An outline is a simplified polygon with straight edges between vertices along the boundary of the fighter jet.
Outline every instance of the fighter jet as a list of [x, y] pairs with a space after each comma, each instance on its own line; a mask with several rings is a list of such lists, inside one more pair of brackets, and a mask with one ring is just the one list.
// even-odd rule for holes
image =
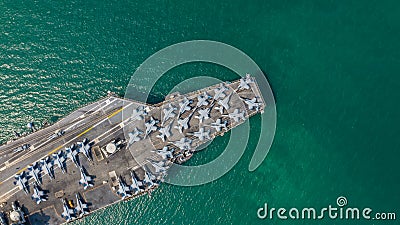
[[55, 132], [55, 133], [48, 137], [48, 140], [51, 140], [56, 138], [59, 137], [63, 136], [65, 133], [65, 131], [63, 130], [59, 130]]
[[199, 114], [198, 116], [195, 116], [195, 118], [199, 119], [199, 123], [201, 123], [205, 120], [210, 118], [209, 114], [210, 112], [210, 108], [206, 108], [208, 109], [200, 109], [199, 112], [198, 110]]
[[123, 200], [128, 197], [129, 197], [133, 196], [130, 193], [130, 189], [120, 177], [119, 182], [119, 189], [117, 190], [117, 194], [121, 196], [122, 200]]
[[134, 109], [131, 117], [133, 121], [134, 119], [134, 121], [137, 120], [143, 120], [145, 115], [147, 115], [147, 113], [144, 108], [143, 106], [139, 106], [138, 108]]
[[88, 139], [86, 137], [82, 142], [78, 142], [77, 144], [79, 148], [79, 152], [84, 154], [89, 161], [92, 161], [91, 152], [91, 146]]
[[160, 134], [158, 135], [157, 136], [157, 137], [162, 139], [163, 142], [165, 142], [165, 139], [171, 136], [172, 136], [171, 129], [172, 123], [170, 123], [170, 124], [166, 126], [159, 129]]
[[189, 123], [188, 123], [190, 119], [191, 115], [183, 119], [179, 119], [178, 121], [178, 125], [174, 127], [179, 130], [180, 133], [183, 133], [183, 130], [185, 130], [189, 128]]
[[34, 178], [34, 179], [38, 184], [42, 184], [42, 183], [39, 177], [41, 170], [41, 169], [37, 162], [36, 162], [32, 165], [28, 166], [29, 175]]
[[39, 190], [39, 187], [36, 185], [33, 186], [34, 194], [30, 197], [37, 203], [35, 204], [40, 204], [42, 202], [46, 201], [47, 199], [43, 191]]
[[153, 152], [155, 152], [159, 155], [165, 160], [165, 159], [169, 159], [173, 157], [172, 153], [169, 151], [167, 146], [164, 146], [166, 147], [162, 147], [164, 148], [160, 150], [153, 150]]
[[68, 159], [69, 157], [72, 160], [76, 167], [78, 167], [81, 165], [78, 163], [78, 159], [77, 157], [78, 153], [74, 144], [72, 145], [70, 146], [72, 147], [66, 148], [65, 148]]
[[254, 110], [259, 111], [259, 107], [261, 106], [261, 103], [257, 102], [257, 98], [255, 97], [252, 99], [245, 99], [245, 103], [248, 105], [248, 109], [251, 110], [256, 109]]
[[163, 109], [163, 113], [164, 115], [162, 121], [161, 125], [162, 124], [163, 126], [165, 122], [170, 118], [174, 118], [176, 114], [173, 112], [178, 109], [177, 108], [173, 106], [170, 103], [167, 108]]
[[128, 132], [129, 138], [129, 143], [130, 145], [141, 140], [141, 137], [139, 135], [143, 134], [142, 130], [141, 132], [136, 126], [133, 131], [129, 133]]
[[77, 218], [73, 215], [75, 214], [74, 210], [69, 208], [65, 200], [66, 199], [60, 199], [62, 200], [63, 208], [63, 213], [61, 214], [62, 218], [64, 218], [67, 222], [72, 221], [70, 220]]
[[182, 150], [190, 150], [191, 148], [191, 146], [192, 140], [189, 139], [185, 137], [183, 138], [182, 138], [178, 141], [173, 142], [173, 144]]
[[223, 128], [226, 130], [227, 128], [227, 121], [222, 121], [220, 118], [216, 120], [217, 121], [213, 123], [212, 122], [210, 126], [215, 129], [216, 129], [217, 132], [220, 132], [222, 127]]
[[239, 109], [235, 109], [233, 113], [231, 113], [228, 115], [221, 115], [224, 116], [228, 116], [236, 122], [236, 123], [239, 122], [240, 119], [245, 120], [245, 119], [244, 115], [245, 111], [240, 112], [240, 110]]
[[243, 89], [249, 89], [250, 88], [249, 83], [248, 85], [246, 81], [243, 77], [241, 80], [240, 78], [240, 83], [238, 87], [238, 90]]
[[250, 89], [250, 88], [249, 84], [253, 83], [252, 78], [251, 80], [250, 74], [246, 74], [246, 77], [241, 79], [240, 78], [240, 83], [237, 89], [237, 90], [244, 89]]
[[75, 194], [76, 200], [77, 207], [76, 205], [75, 210], [75, 211], [78, 215], [78, 217], [81, 217], [85, 215], [89, 214], [89, 209], [86, 203], [83, 203], [83, 202], [79, 194]]
[[93, 186], [92, 181], [92, 177], [86, 174], [83, 167], [78, 168], [80, 169], [81, 179], [79, 180], [79, 184], [83, 186], [83, 187], [85, 191], [88, 187], [92, 187]]
[[25, 176], [25, 172], [21, 172], [23, 173], [17, 174], [15, 176], [16, 181], [14, 181], [14, 184], [19, 186], [21, 190], [22, 190], [26, 193], [24, 194], [29, 194], [30, 191], [29, 190], [28, 185], [27, 187], [28, 180]]
[[131, 179], [132, 183], [130, 187], [130, 188], [135, 196], [137, 194], [140, 192], [140, 189], [135, 175], [131, 170]]
[[154, 168], [155, 169], [155, 173], [162, 173], [167, 172], [165, 171], [169, 168], [165, 163], [161, 162], [163, 161], [157, 162], [151, 160], [147, 160]]
[[45, 157], [47, 158], [40, 160], [40, 161], [42, 168], [43, 171], [48, 174], [51, 180], [55, 178], [54, 175], [53, 166], [53, 162], [49, 157]]
[[152, 116], [150, 119], [150, 120], [145, 123], [146, 128], [145, 137], [145, 138], [153, 131], [157, 130], [157, 126], [154, 126], [160, 121], [155, 120]]
[[208, 100], [210, 97], [205, 91], [203, 94], [198, 96], [198, 98], [197, 107], [206, 106], [209, 104], [208, 101]]
[[30, 146], [30, 144], [25, 144], [13, 150], [14, 154], [15, 153], [21, 152], [27, 150]]
[[222, 100], [218, 100], [218, 104], [221, 106], [215, 108], [218, 109], [221, 114], [223, 114], [223, 110], [225, 109], [228, 110], [230, 109], [230, 105], [229, 104], [230, 98], [232, 94], [229, 94], [227, 97]]
[[155, 185], [154, 183], [150, 177], [151, 177], [148, 171], [146, 169], [145, 171], [145, 175], [143, 181], [141, 182], [149, 188], [151, 188]]
[[61, 169], [62, 173], [65, 173], [66, 172], [65, 163], [64, 165], [65, 160], [64, 153], [61, 151], [57, 152], [59, 153], [55, 153], [52, 155], [54, 159], [54, 163]]
[[214, 100], [217, 100], [221, 98], [223, 98], [227, 95], [224, 92], [227, 90], [229, 90], [221, 83], [219, 87], [215, 89], [214, 88], [214, 93], [215, 93], [213, 97]]
[[204, 127], [201, 127], [198, 132], [194, 132], [194, 134], [193, 135], [197, 137], [197, 139], [198, 137], [200, 141], [204, 141], [206, 139], [210, 139], [209, 133], [210, 135], [210, 130], [206, 131], [205, 131]]
[[183, 100], [183, 101], [180, 102], [179, 105], [180, 106], [179, 111], [179, 116], [183, 114], [186, 110], [187, 111], [191, 110], [190, 104], [194, 101], [187, 99], [185, 96]]

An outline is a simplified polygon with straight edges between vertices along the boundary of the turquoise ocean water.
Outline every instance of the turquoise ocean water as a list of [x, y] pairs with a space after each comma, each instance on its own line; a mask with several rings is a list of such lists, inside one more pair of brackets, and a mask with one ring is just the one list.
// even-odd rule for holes
[[[28, 121], [56, 120], [83, 105], [97, 100], [105, 95], [108, 89], [122, 95], [135, 69], [150, 55], [163, 48], [178, 42], [197, 39], [207, 39], [223, 42], [237, 47], [252, 57], [266, 74], [275, 94], [278, 114], [276, 136], [268, 157], [256, 171], [251, 173], [247, 169], [257, 140], [259, 116], [251, 118], [252, 135], [246, 152], [238, 164], [227, 174], [217, 181], [197, 187], [180, 187], [164, 184], [150, 198], [146, 196], [110, 207], [73, 224], [81, 225], [96, 224], [385, 224], [379, 221], [344, 221], [338, 220], [302, 221], [258, 220], [256, 212], [266, 202], [272, 207], [325, 207], [330, 204], [335, 205], [338, 196], [347, 196], [349, 206], [373, 208], [377, 212], [397, 212], [400, 219], [400, 152], [400, 105], [400, 3], [396, 1], [241, 1], [163, 1], [139, 2], [118, 0], [104, 1], [13, 1], [5, 0], [0, 2], [0, 139], [3, 143], [11, 137], [13, 130], [23, 131]], [[233, 80], [239, 77], [223, 67], [204, 63], [193, 63], [174, 68], [154, 89], [150, 101], [157, 102], [177, 84], [187, 78], [200, 75], [213, 76], [223, 80]], [[229, 139], [229, 134], [217, 139], [205, 150], [193, 157], [189, 164], [198, 164], [212, 160], [221, 152]]]

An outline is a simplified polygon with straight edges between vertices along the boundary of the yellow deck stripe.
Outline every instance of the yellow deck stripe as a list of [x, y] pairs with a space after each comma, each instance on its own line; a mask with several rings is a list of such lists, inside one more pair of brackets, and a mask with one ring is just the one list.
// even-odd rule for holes
[[88, 132], [94, 128], [92, 127], [89, 128], [78, 135], [75, 137], [80, 137]]
[[109, 116], [108, 115], [108, 119], [109, 119], [113, 117], [122, 111], [124, 108], [122, 108], [113, 113]]
[[62, 146], [59, 146], [53, 150], [48, 153], [47, 155], [49, 156], [54, 153], [58, 150], [62, 148], [64, 146], [60, 145]]
[[16, 174], [20, 174], [21, 173], [28, 168], [26, 167], [23, 168], [16, 173]]

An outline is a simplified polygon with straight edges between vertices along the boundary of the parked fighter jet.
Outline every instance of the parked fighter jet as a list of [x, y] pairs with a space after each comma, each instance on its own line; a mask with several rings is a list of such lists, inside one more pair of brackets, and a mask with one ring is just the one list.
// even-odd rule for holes
[[167, 108], [163, 109], [163, 113], [164, 115], [162, 119], [162, 123], [161, 123], [163, 126], [165, 122], [170, 118], [174, 118], [176, 114], [173, 112], [178, 109], [177, 108], [173, 106], [170, 103]]
[[168, 166], [163, 162], [161, 160], [160, 162], [156, 162], [151, 160], [147, 160], [154, 168], [155, 169], [155, 173], [162, 173], [166, 172], [166, 170], [170, 167]]
[[203, 94], [198, 96], [198, 98], [197, 107], [206, 106], [209, 104], [208, 101], [208, 99], [212, 98], [205, 92]]
[[79, 194], [75, 194], [76, 200], [77, 207], [76, 205], [75, 210], [76, 214], [77, 212], [78, 217], [81, 217], [85, 215], [89, 214], [89, 209], [87, 204], [83, 202]]
[[165, 139], [171, 136], [172, 136], [171, 129], [172, 123], [170, 123], [170, 124], [166, 126], [159, 129], [160, 134], [158, 135], [157, 136], [157, 137], [162, 139], [163, 142], [165, 142]]
[[135, 174], [131, 171], [131, 179], [132, 183], [130, 187], [130, 188], [134, 195], [138, 194], [141, 191], [138, 184]]
[[27, 186], [28, 180], [25, 176], [26, 175], [25, 172], [21, 172], [23, 173], [17, 174], [15, 176], [16, 181], [14, 181], [14, 184], [19, 186], [21, 190], [22, 190], [26, 193], [24, 194], [28, 194], [30, 191], [29, 192], [29, 187]]
[[64, 135], [65, 133], [65, 131], [63, 130], [59, 130], [55, 132], [55, 133], [48, 137], [48, 140], [51, 140]]
[[173, 144], [182, 150], [190, 150], [191, 148], [191, 146], [192, 140], [189, 139], [185, 137], [183, 138], [182, 138], [178, 141], [173, 142]]
[[130, 193], [130, 189], [120, 177], [119, 182], [119, 188], [116, 193], [121, 196], [122, 200], [123, 200], [128, 197], [129, 197], [133, 196]]
[[92, 181], [92, 177], [86, 174], [83, 167], [78, 168], [80, 169], [81, 179], [79, 180], [79, 184], [83, 186], [83, 187], [85, 191], [88, 187], [92, 187], [93, 186]]
[[202, 109], [198, 110], [199, 115], [194, 117], [198, 119], [199, 119], [199, 123], [201, 123], [205, 120], [211, 118], [209, 117], [210, 109], [211, 108], [206, 108], [208, 109]]
[[261, 106], [261, 103], [257, 102], [257, 98], [255, 97], [252, 99], [245, 99], [245, 103], [248, 105], [248, 109], [251, 110], [256, 109], [254, 110], [259, 111], [259, 107]]
[[151, 180], [151, 176], [147, 170], [145, 170], [145, 175], [143, 180], [142, 183], [148, 187], [146, 188], [151, 188], [155, 185], [152, 179]]
[[216, 122], [211, 123], [211, 125], [210, 126], [215, 129], [216, 129], [217, 132], [220, 132], [222, 127], [223, 128], [226, 130], [227, 128], [227, 121], [223, 121], [223, 123], [221, 118], [220, 118], [216, 120]]
[[128, 132], [129, 138], [129, 143], [130, 145], [141, 140], [141, 137], [139, 135], [143, 134], [142, 130], [141, 132], [136, 126], [133, 131], [129, 133]]
[[73, 145], [70, 146], [72, 147], [66, 148], [65, 148], [68, 159], [69, 157], [72, 160], [76, 167], [80, 167], [80, 164], [78, 162], [78, 150], [77, 152], [76, 147], [74, 143]]
[[143, 120], [145, 115], [147, 115], [147, 113], [144, 108], [143, 106], [139, 106], [138, 108], [134, 109], [131, 117], [133, 121], [134, 119], [134, 121], [137, 120]]
[[234, 112], [233, 112], [228, 115], [221, 115], [224, 116], [228, 116], [236, 122], [239, 122], [240, 119], [245, 120], [245, 119], [244, 115], [245, 111], [240, 112], [240, 110], [239, 109], [235, 109]]
[[246, 77], [241, 79], [240, 78], [240, 83], [237, 89], [237, 90], [244, 89], [250, 89], [250, 88], [249, 84], [253, 83], [252, 78], [251, 80], [250, 74], [246, 74]]
[[229, 94], [227, 97], [222, 100], [218, 100], [218, 104], [221, 106], [215, 108], [218, 109], [221, 114], [223, 114], [223, 111], [225, 108], [227, 112], [230, 109], [230, 105], [229, 104], [230, 98], [232, 94]]
[[190, 104], [194, 101], [192, 100], [190, 100], [185, 97], [184, 96], [183, 102], [182, 100], [179, 104], [180, 107], [179, 112], [179, 116], [183, 114], [186, 110], [187, 111], [191, 110]]
[[179, 119], [178, 121], [178, 125], [176, 126], [174, 127], [179, 130], [180, 133], [183, 133], [183, 130], [189, 129], [189, 123], [188, 123], [190, 119], [191, 115], [183, 119]]
[[86, 137], [82, 142], [78, 142], [77, 144], [79, 149], [78, 150], [79, 152], [84, 154], [89, 161], [92, 161], [91, 150], [91, 144], [90, 144], [88, 139]]
[[43, 171], [48, 174], [51, 180], [55, 178], [54, 175], [53, 166], [53, 162], [49, 157], [45, 157], [47, 158], [40, 160], [40, 161], [42, 168]]
[[250, 87], [247, 83], [245, 79], [243, 77], [241, 80], [240, 78], [240, 83], [238, 87], [238, 90], [243, 89], [249, 89]]
[[166, 147], [162, 147], [164, 148], [160, 150], [153, 150], [153, 152], [155, 152], [159, 155], [165, 160], [165, 159], [169, 159], [173, 157], [172, 153], [170, 152], [172, 151], [169, 151], [167, 146], [164, 146]]
[[30, 146], [30, 144], [25, 144], [13, 150], [14, 154], [15, 153], [21, 152], [27, 150]]
[[160, 121], [155, 120], [152, 116], [150, 119], [150, 120], [145, 123], [146, 128], [145, 137], [145, 138], [153, 131], [157, 130], [157, 126], [155, 125]]
[[41, 168], [36, 161], [33, 165], [28, 166], [29, 175], [34, 178], [34, 179], [38, 184], [42, 184], [42, 183], [39, 177], [40, 176]]
[[214, 94], [213, 99], [216, 100], [220, 99], [221, 98], [225, 98], [226, 94], [224, 92], [228, 90], [228, 88], [227, 88], [221, 83], [219, 87], [215, 89], [214, 90]]
[[71, 221], [71, 220], [76, 218], [75, 215], [75, 214], [74, 210], [69, 208], [65, 200], [66, 199], [62, 199], [63, 209], [63, 213], [61, 215], [67, 222]]
[[197, 137], [197, 139], [198, 137], [200, 141], [204, 141], [206, 139], [210, 139], [209, 133], [210, 135], [210, 130], [205, 131], [204, 127], [202, 127], [198, 130], [200, 131], [194, 132], [194, 134], [193, 135]]
[[36, 185], [33, 186], [34, 194], [30, 197], [37, 203], [35, 204], [40, 204], [42, 202], [46, 201], [47, 199], [44, 193], [44, 191], [38, 189], [40, 188]]
[[61, 169], [62, 173], [65, 173], [66, 172], [65, 163], [64, 164], [65, 160], [64, 153], [61, 151], [57, 152], [59, 153], [55, 153], [52, 155], [54, 159], [54, 163]]

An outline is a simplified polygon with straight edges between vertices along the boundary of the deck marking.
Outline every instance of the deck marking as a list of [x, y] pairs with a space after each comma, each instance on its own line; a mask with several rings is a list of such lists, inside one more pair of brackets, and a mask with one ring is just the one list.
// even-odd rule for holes
[[47, 156], [50, 156], [51, 155], [63, 147], [63, 145], [61, 145], [59, 146], [53, 150], [48, 153]]
[[109, 116], [108, 115], [108, 119], [112, 118], [113, 117], [122, 111], [125, 107], [122, 108], [113, 113]]
[[[102, 106], [100, 104], [98, 105], [97, 105], [90, 110], [89, 111], [91, 111], [91, 110], [97, 108], [95, 107], [101, 106], [101, 107], [97, 109], [97, 110], [92, 113], [93, 114], [94, 114], [106, 107], [115, 101], [117, 100], [114, 97], [110, 102], [110, 98], [109, 97], [106, 101], [106, 104]], [[65, 131], [67, 131], [71, 129], [73, 127], [82, 122], [82, 120], [81, 120], [77, 122], [65, 129]], [[88, 112], [85, 113], [80, 116], [80, 118], [84, 118]]]
[[94, 128], [94, 126], [93, 126], [89, 128], [84, 131], [78, 135], [77, 134], [76, 138], [80, 137], [88, 132]]
[[27, 167], [25, 167], [21, 169], [15, 174], [17, 174], [21, 173], [27, 169]]

